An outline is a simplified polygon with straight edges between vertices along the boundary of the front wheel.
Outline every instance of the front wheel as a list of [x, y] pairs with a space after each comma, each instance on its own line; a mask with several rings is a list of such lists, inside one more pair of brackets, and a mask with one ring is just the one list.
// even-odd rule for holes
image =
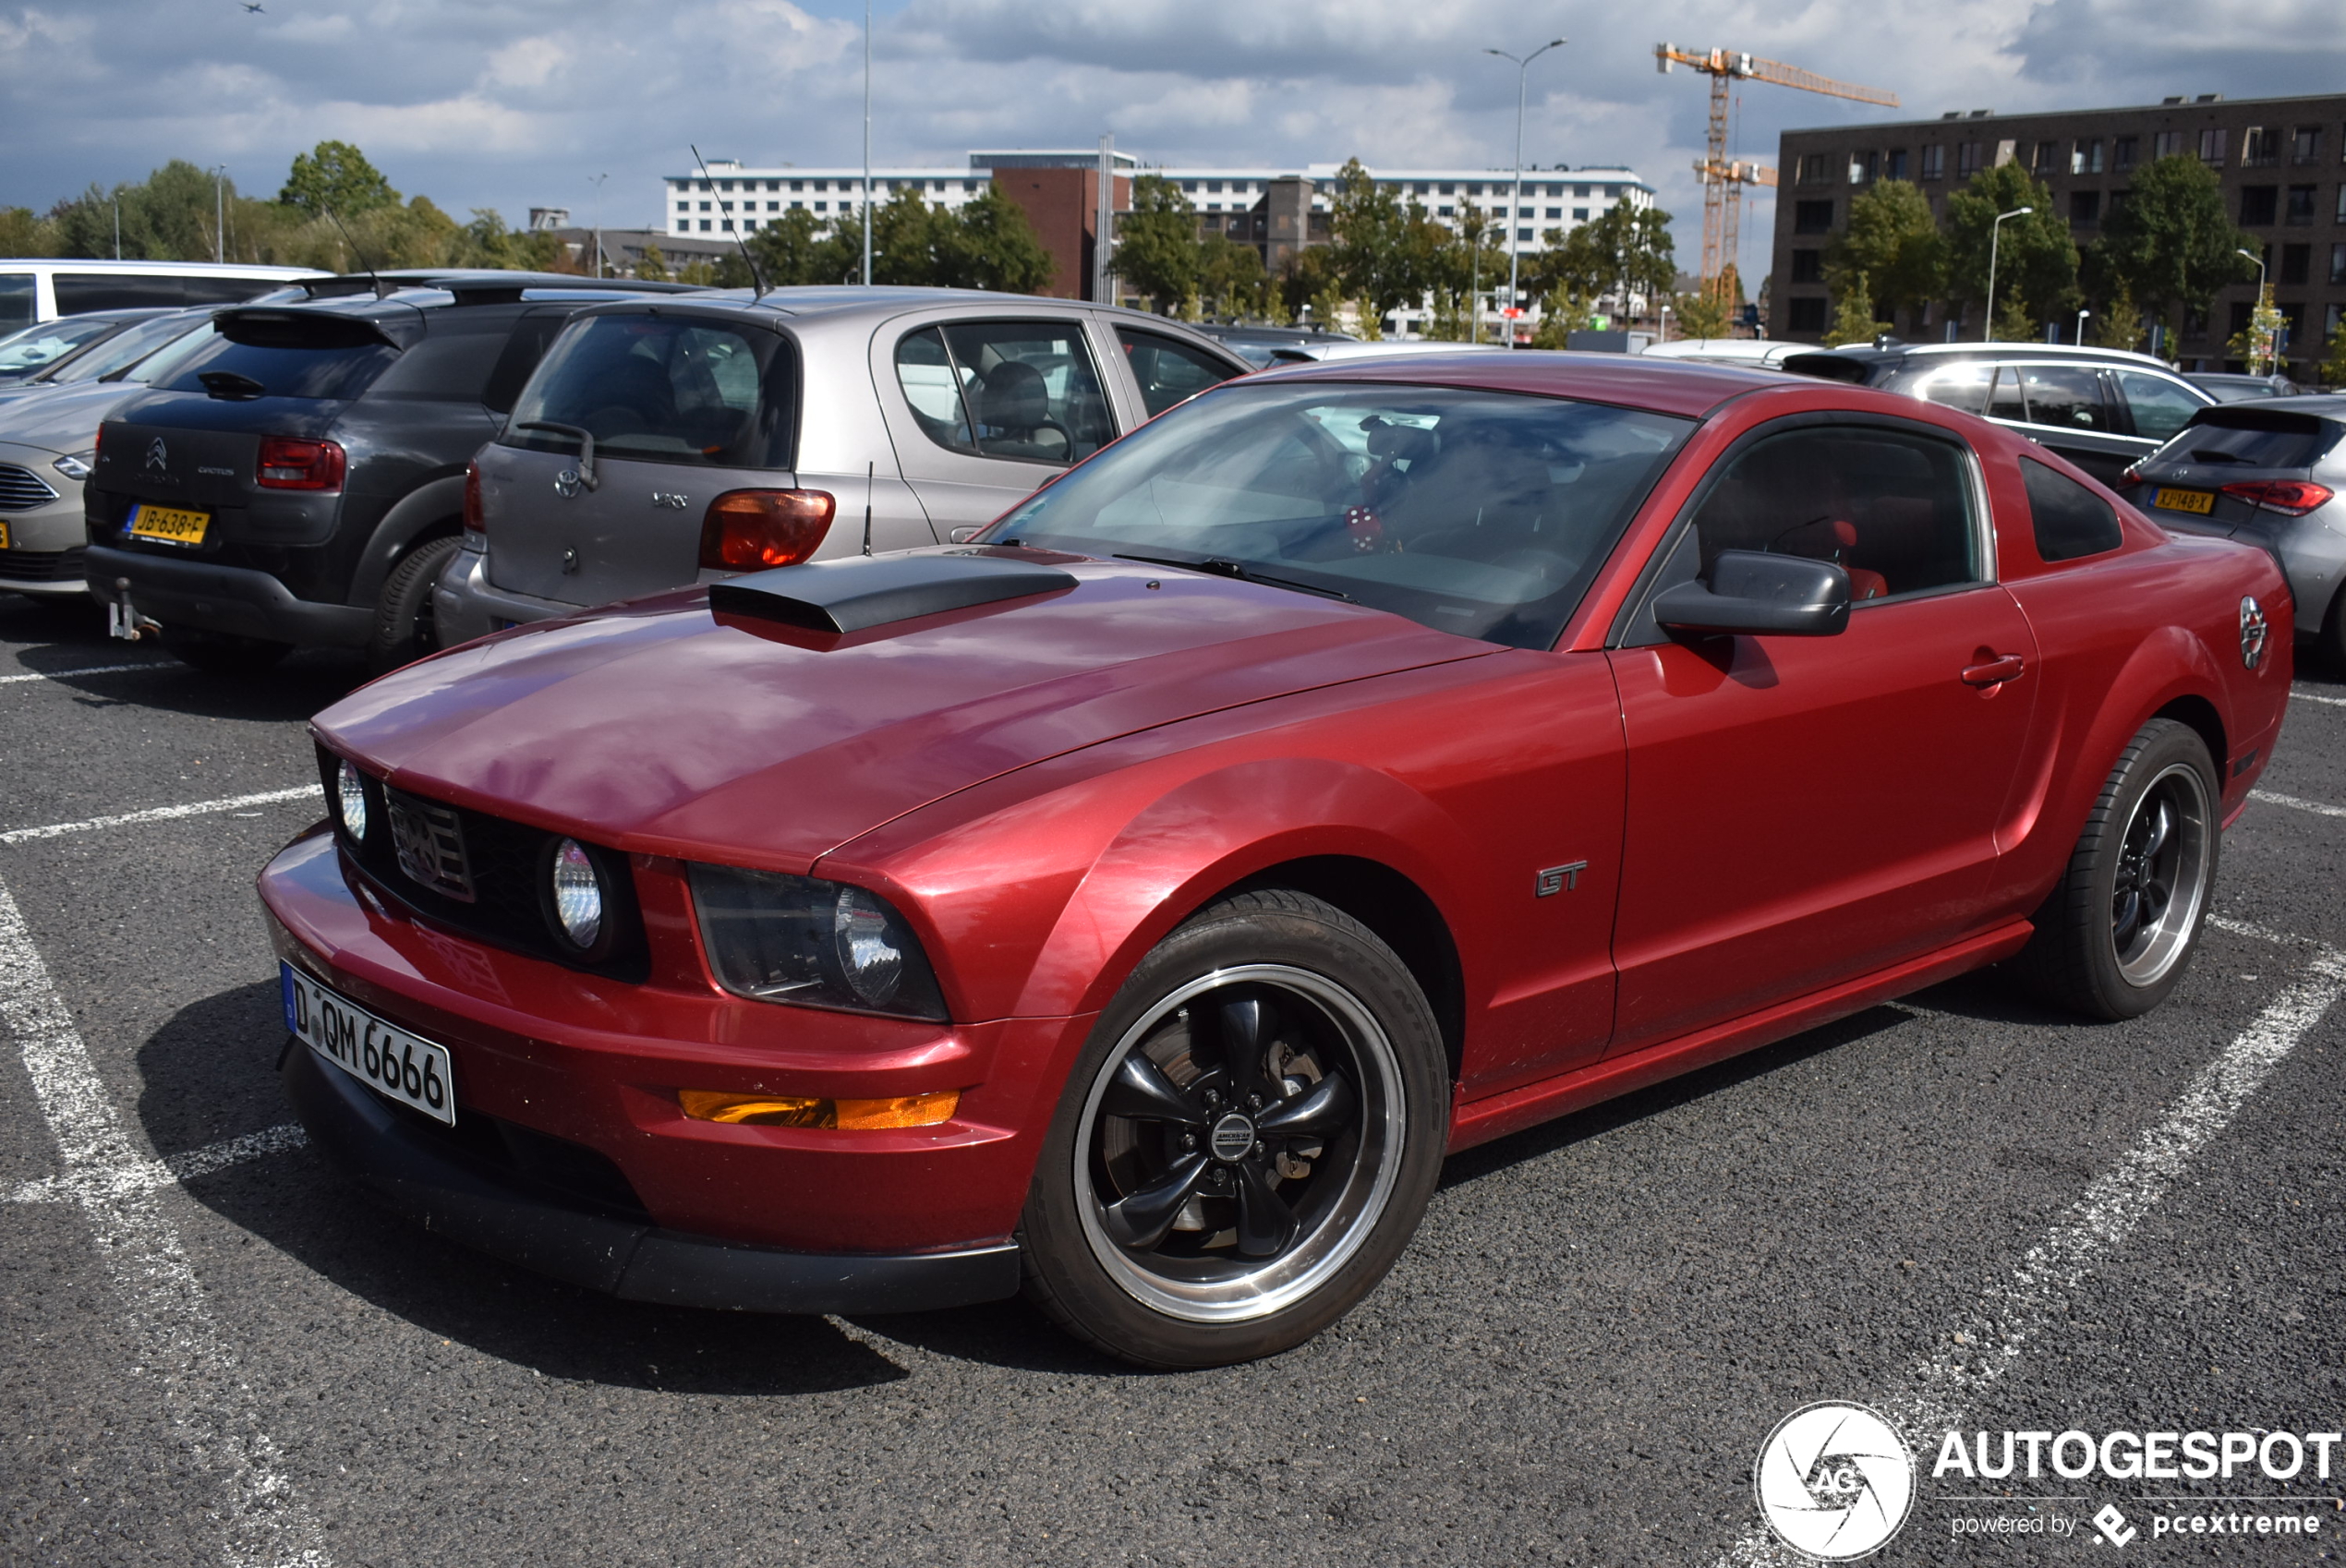
[[2109, 776], [2062, 878], [2035, 917], [2037, 933], [2021, 956], [2020, 971], [2038, 995], [2061, 1007], [2110, 1020], [2137, 1017], [2159, 1006], [2179, 983], [2197, 945], [2219, 856], [2218, 773], [2199, 734], [2178, 721], [2155, 718], [2135, 734]]
[[1425, 997], [1397, 955], [1363, 925], [1324, 902], [1289, 890], [1238, 894], [1201, 912], [1144, 959], [1094, 1028], [1046, 1143], [1021, 1230], [1029, 1297], [1072, 1333], [1116, 1356], [1154, 1368], [1199, 1368], [1269, 1356], [1305, 1341], [1344, 1314], [1383, 1277], [1414, 1232], [1439, 1174], [1449, 1104], [1441, 1039]]

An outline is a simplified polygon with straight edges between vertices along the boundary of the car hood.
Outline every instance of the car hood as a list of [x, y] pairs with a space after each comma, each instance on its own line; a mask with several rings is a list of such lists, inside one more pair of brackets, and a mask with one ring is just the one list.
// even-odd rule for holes
[[24, 388], [0, 398], [0, 440], [67, 453], [84, 452], [94, 444], [100, 426], [117, 408], [150, 389], [138, 383], [89, 382], [69, 385]]
[[406, 790], [631, 850], [795, 870], [893, 817], [1009, 770], [1150, 727], [1298, 691], [1493, 653], [1493, 647], [1357, 605], [1184, 572], [1053, 556], [1076, 585], [1056, 594], [828, 637], [709, 611], [706, 590], [687, 590], [495, 636], [412, 665], [357, 692], [313, 720], [325, 742]]

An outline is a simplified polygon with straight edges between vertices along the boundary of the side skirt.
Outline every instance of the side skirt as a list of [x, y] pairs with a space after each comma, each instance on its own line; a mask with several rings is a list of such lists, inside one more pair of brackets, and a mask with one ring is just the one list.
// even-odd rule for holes
[[1549, 1080], [1466, 1104], [1456, 1111], [1447, 1152], [1454, 1153], [1784, 1039], [2017, 954], [2034, 932], [2027, 921], [2017, 921], [1952, 946], [1692, 1034], [1650, 1045], [1622, 1057], [1605, 1059]]

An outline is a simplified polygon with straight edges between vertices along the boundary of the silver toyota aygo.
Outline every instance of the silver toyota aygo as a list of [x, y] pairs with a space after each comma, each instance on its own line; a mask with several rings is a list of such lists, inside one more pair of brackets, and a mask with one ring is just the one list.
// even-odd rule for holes
[[956, 540], [1115, 438], [1197, 392], [1252, 368], [1209, 339], [1159, 317], [1064, 300], [957, 290], [828, 286], [616, 303], [574, 316], [523, 391], [500, 436], [478, 454], [467, 475], [464, 542], [435, 590], [434, 613], [442, 648], [509, 626], [750, 570]]

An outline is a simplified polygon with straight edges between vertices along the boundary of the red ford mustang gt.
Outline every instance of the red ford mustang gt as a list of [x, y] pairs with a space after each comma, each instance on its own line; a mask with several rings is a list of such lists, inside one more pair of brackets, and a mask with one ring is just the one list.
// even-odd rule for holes
[[1984, 422], [1910, 399], [1732, 369], [1522, 353], [1298, 368], [1209, 391], [1049, 485], [968, 546], [780, 568], [488, 639], [405, 668], [320, 714], [314, 730], [333, 818], [286, 848], [260, 878], [284, 970], [289, 1092], [320, 1147], [430, 1228], [562, 1279], [639, 1300], [799, 1313], [943, 1307], [1026, 1293], [1076, 1335], [1144, 1364], [1199, 1367], [1300, 1343], [1372, 1289], [1419, 1224], [1444, 1155], [2001, 959], [2043, 995], [2105, 1019], [2144, 1012], [2178, 983], [2207, 911], [2220, 836], [2271, 753], [2290, 682], [2291, 602], [2274, 561], [2250, 547], [2166, 535], [2057, 459]]

